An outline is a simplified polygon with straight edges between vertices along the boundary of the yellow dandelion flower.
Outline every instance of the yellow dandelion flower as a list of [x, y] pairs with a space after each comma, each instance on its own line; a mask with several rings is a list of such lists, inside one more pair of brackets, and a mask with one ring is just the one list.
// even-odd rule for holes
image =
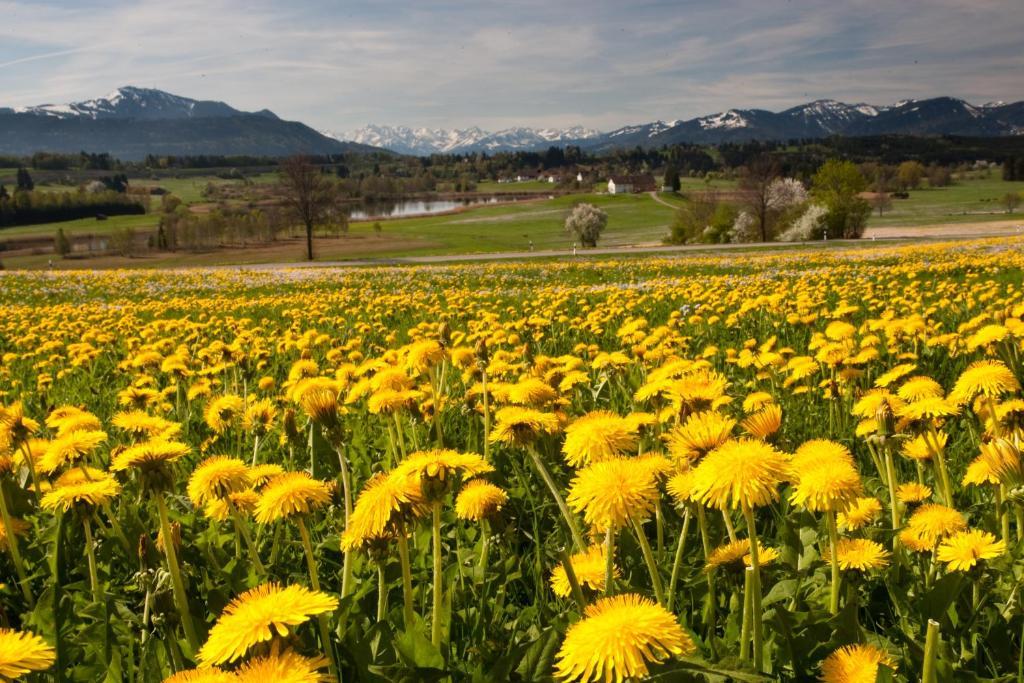
[[271, 400], [267, 399], [258, 399], [248, 403], [245, 408], [242, 420], [242, 425], [243, 429], [259, 436], [263, 436], [269, 432], [273, 425], [277, 416], [277, 409]]
[[426, 340], [417, 342], [406, 347], [405, 362], [407, 367], [419, 374], [426, 372], [432, 367], [438, 364], [445, 356], [445, 350], [437, 340]]
[[914, 504], [922, 502], [930, 498], [933, 493], [932, 488], [915, 482], [900, 485], [897, 488], [897, 499], [904, 504]]
[[824, 440], [814, 440], [799, 447], [791, 460], [794, 485], [789, 501], [813, 512], [845, 510], [862, 492], [861, 480], [848, 451], [842, 445]]
[[774, 398], [770, 393], [762, 391], [756, 391], [745, 397], [742, 403], [742, 408], [744, 412], [750, 414], [758, 411], [768, 405], [774, 403]]
[[944, 391], [942, 387], [938, 382], [931, 378], [926, 376], [916, 376], [908, 379], [901, 385], [897, 392], [898, 396], [905, 401], [910, 402], [921, 400], [927, 398], [938, 398], [944, 396]]
[[838, 514], [837, 522], [840, 527], [849, 530], [858, 530], [875, 521], [880, 515], [882, 511], [882, 503], [875, 497], [858, 497], [850, 503], [846, 509]]
[[510, 445], [528, 445], [544, 434], [553, 434], [558, 432], [561, 427], [558, 417], [554, 414], [526, 408], [516, 407], [505, 407], [495, 413], [495, 424], [490, 435], [490, 440], [495, 443], [504, 443]]
[[371, 414], [381, 414], [390, 415], [396, 412], [412, 408], [416, 403], [424, 398], [424, 394], [416, 390], [398, 390], [384, 388], [374, 391], [369, 398], [367, 404], [368, 409]]
[[553, 402], [558, 396], [557, 391], [539, 378], [530, 377], [522, 380], [508, 387], [508, 401], [513, 404], [527, 406], [541, 406]]
[[456, 498], [455, 505], [456, 514], [461, 519], [472, 521], [479, 521], [499, 511], [508, 499], [507, 493], [497, 486], [483, 480], [476, 479], [469, 482], [463, 487]]
[[138, 439], [143, 437], [169, 439], [177, 435], [181, 429], [181, 425], [157, 416], [152, 415], [140, 410], [134, 410], [115, 414], [111, 421], [112, 425]]
[[176, 461], [189, 453], [191, 449], [188, 445], [173, 441], [167, 441], [160, 439], [155, 439], [128, 447], [116, 454], [112, 459], [110, 467], [111, 471], [121, 471], [133, 468], [145, 470], [159, 468], [168, 463]]
[[379, 538], [392, 531], [394, 524], [404, 515], [417, 514], [425, 506], [419, 481], [400, 472], [393, 472], [389, 474], [377, 473], [369, 479], [360, 493], [341, 540], [342, 550], [355, 549], [369, 541]]
[[38, 462], [39, 469], [44, 472], [51, 473], [68, 464], [75, 463], [91, 453], [101, 445], [107, 438], [107, 434], [103, 431], [89, 430], [78, 430], [69, 432], [49, 442]]
[[944, 432], [937, 432], [934, 442], [922, 434], [904, 442], [901, 451], [902, 455], [912, 460], [927, 461], [932, 459], [934, 447], [937, 445], [939, 453], [942, 454], [949, 436]]
[[[14, 536], [24, 536], [31, 527], [31, 525], [23, 520], [12, 516], [10, 520]], [[6, 549], [8, 546], [7, 529], [4, 524], [0, 524], [0, 549]]]
[[198, 660], [205, 665], [214, 665], [237, 661], [253, 646], [269, 641], [275, 637], [288, 638], [293, 628], [315, 616], [336, 610], [338, 603], [337, 599], [321, 592], [313, 591], [299, 585], [283, 587], [275, 583], [267, 583], [251, 589], [235, 599], [226, 607], [209, 633], [209, 637], [198, 653]]
[[[598, 592], [604, 592], [607, 557], [604, 546], [596, 543], [583, 552], [572, 555], [570, 559], [574, 573], [580, 586], [584, 588]], [[571, 587], [564, 563], [560, 563], [551, 573], [550, 582], [552, 589], [556, 596], [564, 598], [571, 596]], [[617, 567], [613, 567], [613, 576], [618, 578], [620, 573]]]
[[[877, 542], [861, 538], [844, 538], [839, 540], [836, 549], [836, 555], [839, 567], [845, 571], [851, 570], [864, 571], [882, 568], [888, 564], [890, 556], [889, 552]], [[826, 548], [823, 559], [827, 562], [831, 562], [830, 553]]]
[[771, 403], [746, 417], [741, 423], [742, 428], [753, 438], [767, 440], [778, 431], [781, 426], [782, 416], [782, 409], [777, 404]]
[[258, 464], [249, 468], [249, 477], [251, 486], [257, 489], [261, 488], [273, 478], [285, 472], [284, 468], [277, 464], [271, 463]]
[[321, 670], [328, 666], [328, 660], [321, 656], [313, 658], [305, 657], [289, 650], [281, 652], [272, 652], [268, 655], [253, 658], [239, 668], [234, 679], [238, 683], [326, 683], [331, 680], [328, 674]]
[[583, 683], [602, 681], [619, 681], [644, 678], [649, 674], [648, 664], [691, 654], [697, 649], [691, 638], [685, 633], [674, 615], [652, 601], [635, 594], [626, 594], [601, 599], [586, 609], [584, 619], [571, 626], [556, 657], [555, 676], [564, 681], [579, 681]]
[[911, 373], [916, 369], [916, 365], [912, 364], [898, 364], [878, 377], [875, 382], [875, 387], [887, 388], [900, 379]]
[[60, 509], [65, 512], [76, 506], [98, 507], [108, 502], [120, 492], [120, 486], [113, 477], [106, 475], [94, 480], [68, 484], [55, 487], [44, 495], [40, 503], [43, 508], [54, 510]]
[[[742, 539], [721, 545], [712, 550], [705, 565], [705, 570], [727, 567], [752, 566], [751, 549], [750, 539]], [[774, 562], [779, 556], [778, 551], [774, 548], [764, 546], [758, 542], [758, 553], [759, 565], [763, 566]]]
[[287, 472], [270, 480], [263, 489], [256, 507], [254, 516], [259, 523], [266, 524], [298, 514], [306, 514], [328, 503], [333, 490], [329, 483], [313, 479], [307, 472]]
[[34, 671], [43, 671], [49, 669], [55, 658], [55, 651], [40, 637], [31, 633], [5, 628], [0, 628], [0, 676], [13, 681]]
[[693, 500], [692, 496], [693, 492], [693, 470], [689, 469], [682, 472], [677, 473], [670, 477], [666, 483], [666, 489], [678, 507], [682, 507], [687, 503]]
[[898, 417], [911, 421], [932, 421], [957, 415], [959, 411], [958, 405], [941, 397], [927, 397], [916, 401], [905, 404], [896, 413]]
[[931, 550], [941, 539], [952, 534], [967, 529], [966, 521], [959, 511], [940, 504], [925, 504], [918, 508], [911, 516], [907, 522], [906, 531], [915, 536]]
[[25, 415], [22, 402], [18, 402], [0, 411], [0, 449], [15, 450], [39, 430], [40, 426], [37, 421]]
[[646, 518], [657, 502], [659, 494], [654, 473], [650, 468], [638, 467], [635, 458], [616, 458], [596, 463], [580, 470], [572, 481], [566, 502], [571, 509], [583, 513], [584, 520], [597, 531], [602, 532], [610, 528], [620, 528], [631, 519], [639, 521]]
[[821, 680], [825, 683], [872, 683], [877, 679], [879, 666], [885, 666], [891, 669], [896, 669], [895, 662], [883, 651], [871, 645], [863, 644], [844, 646], [831, 654], [822, 662], [822, 673]]
[[619, 456], [636, 451], [639, 441], [637, 430], [629, 419], [607, 411], [594, 411], [576, 420], [566, 428], [562, 451], [569, 466], [577, 467]]
[[244, 412], [245, 404], [242, 397], [230, 394], [217, 397], [209, 402], [204, 412], [204, 418], [207, 425], [217, 434], [222, 434], [227, 431]]
[[690, 414], [683, 424], [672, 430], [665, 439], [669, 452], [674, 458], [693, 461], [726, 442], [730, 437], [736, 421], [716, 411], [707, 411]]
[[248, 488], [251, 484], [249, 476], [249, 469], [243, 461], [226, 456], [213, 456], [200, 463], [192, 473], [187, 486], [187, 493], [189, 498], [196, 507], [202, 506], [211, 500], [223, 498], [229, 494]]
[[435, 479], [443, 481], [452, 476], [459, 474], [469, 477], [493, 471], [493, 467], [476, 454], [470, 453], [462, 453], [448, 449], [435, 449], [426, 451], [420, 451], [412, 453], [395, 467], [395, 474], [399, 476]]
[[949, 397], [951, 401], [959, 405], [964, 405], [980, 395], [990, 398], [994, 398], [1020, 390], [1020, 385], [1015, 375], [1005, 364], [997, 360], [982, 360], [972, 364], [962, 373], [954, 385]]
[[937, 559], [947, 563], [947, 568], [952, 571], [968, 571], [977, 565], [983, 560], [990, 560], [1005, 554], [1007, 549], [1004, 541], [998, 540], [990, 533], [979, 530], [969, 530], [955, 533], [944, 539], [938, 547]]
[[228, 494], [225, 498], [210, 498], [203, 507], [203, 514], [207, 517], [219, 522], [227, 521], [232, 516], [232, 508], [244, 517], [250, 517], [254, 512], [259, 499], [259, 494], [252, 490], [244, 490]]
[[778, 499], [778, 485], [786, 479], [789, 467], [788, 457], [765, 443], [750, 439], [740, 439], [727, 442], [707, 455], [695, 469], [693, 480], [693, 497], [708, 505], [720, 509], [743, 507], [752, 508], [768, 504]]
[[237, 683], [237, 678], [234, 672], [225, 671], [214, 667], [209, 668], [193, 669], [180, 671], [163, 680], [163, 683]]

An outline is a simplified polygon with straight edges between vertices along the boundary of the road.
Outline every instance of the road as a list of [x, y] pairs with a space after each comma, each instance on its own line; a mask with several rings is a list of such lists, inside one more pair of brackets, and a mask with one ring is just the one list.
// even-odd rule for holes
[[[209, 266], [214, 269], [253, 270], [292, 268], [320, 268], [439, 264], [465, 262], [547, 258], [558, 259], [579, 259], [595, 256], [618, 256], [627, 257], [640, 254], [669, 254], [683, 252], [714, 252], [724, 250], [755, 250], [802, 246], [821, 246], [822, 242], [803, 242], [781, 243], [768, 243], [708, 244], [678, 245], [646, 244], [641, 245], [579, 249], [576, 253], [572, 249], [523, 251], [396, 257], [326, 261]], [[863, 245], [867, 242], [902, 242], [900, 238], [881, 238], [873, 240], [830, 240], [831, 244]]]

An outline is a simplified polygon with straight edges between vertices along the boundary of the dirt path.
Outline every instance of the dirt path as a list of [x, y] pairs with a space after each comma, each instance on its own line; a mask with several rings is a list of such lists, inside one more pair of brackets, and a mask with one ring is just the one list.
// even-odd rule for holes
[[673, 210], [678, 210], [680, 207], [671, 203], [666, 201], [660, 197], [656, 191], [652, 191], [648, 193], [652, 199], [656, 202], [665, 206]]

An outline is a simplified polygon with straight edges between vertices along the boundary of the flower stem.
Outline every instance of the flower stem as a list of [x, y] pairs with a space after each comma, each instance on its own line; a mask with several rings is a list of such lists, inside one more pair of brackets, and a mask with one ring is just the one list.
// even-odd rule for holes
[[[311, 582], [311, 586], [314, 591], [320, 592], [320, 583], [310, 535], [302, 515], [295, 517], [300, 534]], [[318, 621], [322, 643], [322, 648], [328, 657], [329, 669], [332, 677], [336, 677], [336, 666], [332, 643], [330, 638], [327, 617], [326, 613], [318, 616]]]
[[[715, 571], [705, 572], [708, 589], [708, 602], [706, 622], [707, 630], [707, 640], [712, 651], [712, 656], [717, 656], [715, 641], [716, 631], [717, 601], [715, 591]], [[706, 562], [712, 553], [705, 510], [702, 505], [697, 505], [697, 517], [705, 560]]]
[[376, 619], [378, 623], [384, 621], [387, 609], [387, 587], [385, 575], [385, 570], [383, 561], [378, 562], [378, 590], [377, 617]]
[[481, 576], [481, 583], [485, 582], [489, 555], [490, 543], [489, 522], [484, 518], [481, 522], [481, 550], [479, 559], [478, 570]]
[[[341, 444], [335, 444], [335, 449], [338, 455], [343, 489], [344, 517], [345, 528], [348, 528], [353, 508], [351, 487], [351, 476], [347, 460]], [[351, 550], [346, 549], [343, 554], [342, 578], [341, 587], [341, 596], [346, 597], [349, 592], [352, 571], [351, 560]]]
[[87, 515], [82, 515], [82, 519], [86, 545], [87, 562], [94, 602], [98, 604], [103, 602], [103, 594], [99, 584], [96, 561], [93, 536], [90, 521]]
[[411, 628], [414, 618], [412, 581], [407, 534], [403, 523], [398, 530], [398, 547], [401, 567], [403, 590], [403, 604], [404, 622], [406, 629]]
[[7, 543], [23, 594], [29, 606], [34, 608], [35, 602], [25, 570], [22, 557], [20, 553], [19, 544], [11, 519], [4, 482], [0, 479], [0, 513], [4, 525]]
[[746, 520], [750, 542], [752, 605], [752, 628], [753, 650], [753, 662], [757, 671], [764, 671], [764, 665], [762, 615], [760, 569], [758, 541], [753, 511], [749, 506], [743, 505], [743, 512]]
[[481, 372], [482, 401], [483, 405], [483, 416], [484, 436], [483, 451], [484, 459], [489, 461], [490, 441], [490, 429], [491, 425], [489, 399], [487, 391], [487, 372], [485, 366]]
[[193, 656], [199, 650], [199, 639], [190, 613], [188, 599], [173, 539], [167, 508], [162, 494], [158, 493], [154, 496], [157, 506], [161, 531], [164, 541], [163, 545], [171, 577], [173, 593], [182, 625], [190, 650], [189, 656]]
[[838, 534], [836, 516], [835, 511], [826, 511], [826, 521], [828, 529], [830, 548], [831, 581], [830, 590], [830, 612], [833, 616], [839, 612], [839, 595], [841, 578], [837, 551], [838, 541]]
[[688, 506], [684, 513], [683, 523], [676, 549], [668, 590], [667, 599], [667, 610], [672, 611], [674, 603], [675, 592], [682, 561], [685, 551], [686, 539], [691, 519], [691, 512]]
[[661, 579], [659, 570], [650, 545], [647, 539], [641, 524], [631, 518], [631, 523], [641, 548], [643, 556], [651, 578], [655, 596], [659, 605], [665, 606], [665, 599], [663, 585]]
[[583, 537], [573, 516], [560, 493], [551, 475], [543, 463], [539, 454], [533, 446], [529, 446], [527, 450], [530, 455], [533, 465], [547, 486], [565, 520], [577, 550], [582, 551], [585, 547]]
[[936, 673], [937, 652], [939, 635], [939, 624], [936, 620], [928, 619], [925, 646], [922, 675], [921, 679], [922, 683], [933, 683], [937, 682]]
[[752, 611], [753, 591], [752, 587], [753, 579], [753, 570], [750, 566], [745, 568], [744, 586], [743, 608], [739, 646], [739, 660], [746, 661], [749, 654], [749, 647], [750, 633], [752, 625]]
[[441, 501], [433, 502], [432, 518], [433, 580], [431, 638], [433, 644], [439, 647], [441, 643], [441, 616], [443, 595], [442, 576], [442, 561], [441, 538], [440, 532], [441, 528]]
[[260, 559], [257, 548], [252, 537], [248, 522], [242, 517], [237, 508], [230, 500], [226, 501], [236, 528], [242, 537], [248, 549], [250, 557], [257, 571], [261, 575], [266, 575], [266, 571], [265, 567]]
[[585, 612], [587, 606], [569, 554], [563, 547], [559, 552], [560, 558], [566, 573], [566, 577], [571, 589], [571, 593], [579, 608], [581, 613]]
[[606, 597], [612, 595], [614, 591], [614, 558], [615, 550], [616, 530], [610, 525], [606, 533], [605, 547], [606, 561], [605, 572], [604, 595]]

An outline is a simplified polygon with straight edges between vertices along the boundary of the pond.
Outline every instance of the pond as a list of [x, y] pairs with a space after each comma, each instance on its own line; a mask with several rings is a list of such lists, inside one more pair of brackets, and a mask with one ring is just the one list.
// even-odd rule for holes
[[513, 201], [511, 197], [493, 197], [487, 197], [456, 199], [406, 200], [376, 200], [364, 202], [351, 210], [350, 215], [350, 220], [365, 220], [379, 218], [397, 218], [422, 215], [429, 215], [447, 212], [463, 207], [492, 204], [502, 201]]

